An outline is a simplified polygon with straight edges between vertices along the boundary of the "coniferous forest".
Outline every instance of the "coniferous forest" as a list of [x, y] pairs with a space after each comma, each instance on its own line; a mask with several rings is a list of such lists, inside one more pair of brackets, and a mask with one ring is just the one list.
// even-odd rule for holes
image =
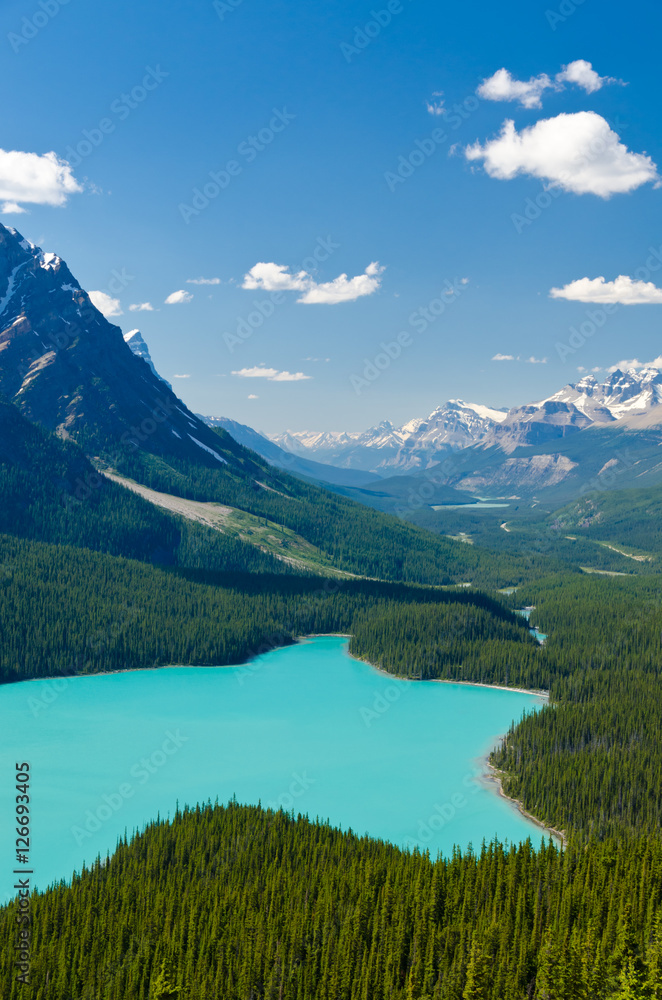
[[[0, 450], [0, 488], [5, 501], [0, 516], [0, 683], [181, 664], [237, 664], [311, 633], [349, 633], [350, 653], [400, 678], [478, 682], [549, 691], [549, 704], [515, 724], [491, 757], [506, 792], [546, 826], [563, 832], [564, 843], [458, 845], [450, 858], [436, 858], [332, 829], [326, 823], [233, 802], [201, 805], [122, 840], [113, 856], [30, 898], [32, 944], [30, 986], [17, 983], [11, 948], [3, 950], [0, 973], [3, 998], [29, 994], [40, 1000], [276, 1000], [322, 998], [349, 1000], [655, 1000], [662, 997], [662, 606], [657, 558], [639, 559], [595, 543], [572, 544], [555, 529], [527, 530], [491, 548], [458, 544], [279, 473], [233, 446], [242, 463], [256, 465], [265, 485], [256, 490], [241, 474], [147, 457], [125, 462], [122, 472], [171, 495], [221, 504], [301, 538], [315, 556], [306, 569], [261, 547], [250, 531], [233, 535], [163, 511], [98, 473], [75, 443], [60, 441], [3, 406], [0, 415], [8, 429]], [[19, 902], [0, 908], [4, 941], [12, 941]], [[546, 640], [539, 644], [518, 610], [525, 606]], [[603, 509], [620, 512], [627, 501], [599, 497]], [[80, 482], [94, 484], [76, 499]]]

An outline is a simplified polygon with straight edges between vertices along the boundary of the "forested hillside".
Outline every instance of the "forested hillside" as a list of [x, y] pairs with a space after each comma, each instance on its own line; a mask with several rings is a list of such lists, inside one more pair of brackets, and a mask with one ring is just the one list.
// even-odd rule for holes
[[[34, 930], [31, 980], [38, 1000], [340, 1000], [580, 1000], [655, 1000], [662, 995], [662, 844], [643, 840], [629, 851], [617, 853], [610, 842], [560, 851], [549, 843], [536, 852], [529, 843], [508, 848], [496, 843], [456, 851], [452, 858], [436, 860], [288, 815], [230, 803], [226, 808], [208, 806], [178, 814], [171, 822], [155, 822], [130, 843], [123, 841], [111, 859], [31, 900]], [[23, 997], [25, 988], [14, 980], [11, 949], [4, 948], [0, 962], [0, 979], [5, 1000]], [[0, 932], [6, 942], [13, 938], [16, 903], [0, 910]]]
[[318, 632], [352, 632], [375, 615], [394, 621], [393, 631], [363, 649], [372, 660], [388, 654], [389, 645], [403, 649], [415, 674], [421, 673], [421, 657], [428, 656], [400, 617], [402, 609], [420, 607], [420, 615], [438, 635], [451, 637], [444, 655], [450, 664], [458, 658], [457, 633], [467, 637], [461, 648], [467, 672], [477, 674], [484, 641], [495, 639], [515, 661], [521, 647], [535, 647], [524, 622], [499, 602], [481, 593], [383, 583], [378, 581], [225, 573], [203, 570], [165, 569], [70, 547], [48, 545], [0, 536], [0, 630], [4, 638], [0, 651], [1, 680], [8, 681], [63, 673], [94, 672], [171, 664], [228, 664], [241, 662], [257, 652], [292, 642], [299, 635]]
[[553, 826], [576, 831], [585, 836], [624, 835], [646, 831], [658, 836], [662, 827], [662, 697], [662, 606], [659, 576], [634, 578], [572, 576], [565, 574], [535, 583], [517, 593], [517, 599], [536, 606], [533, 619], [549, 636], [540, 660], [540, 668], [549, 675], [552, 705], [514, 727], [494, 761], [509, 774], [504, 783], [508, 793], [523, 801], [527, 808]]

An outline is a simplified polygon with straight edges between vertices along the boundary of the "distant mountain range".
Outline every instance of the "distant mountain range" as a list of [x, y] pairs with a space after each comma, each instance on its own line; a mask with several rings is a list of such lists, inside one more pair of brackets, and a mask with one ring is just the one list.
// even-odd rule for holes
[[222, 428], [243, 446], [252, 450], [276, 467], [296, 475], [332, 485], [349, 486], [359, 486], [372, 482], [378, 482], [379, 477], [365, 472], [318, 462], [300, 457], [284, 449], [273, 441], [246, 425], [225, 417], [198, 415], [211, 427]]
[[[262, 510], [267, 496], [289, 495], [293, 487], [283, 477], [284, 471], [371, 506], [408, 517], [410, 510], [465, 503], [476, 497], [534, 498], [544, 491], [548, 501], [564, 503], [586, 490], [655, 485], [662, 480], [662, 373], [656, 368], [612, 372], [602, 382], [590, 375], [543, 400], [504, 411], [456, 399], [443, 403], [426, 418], [416, 418], [397, 428], [387, 420], [365, 432], [289, 432], [270, 438], [227, 417], [201, 417], [191, 412], [157, 373], [139, 330], [122, 335], [96, 308], [59, 256], [44, 252], [13, 230], [0, 225], [0, 393], [28, 419], [63, 439], [75, 441], [92, 461], [161, 490], [233, 504]], [[310, 504], [328, 502], [319, 496], [311, 494]]]
[[291, 431], [269, 436], [271, 441], [295, 455], [349, 469], [360, 469], [382, 476], [411, 473], [431, 468], [451, 453], [478, 446], [484, 449], [495, 447], [509, 454], [519, 447], [543, 445], [587, 428], [617, 425], [634, 429], [662, 424], [662, 373], [653, 367], [640, 370], [614, 371], [601, 383], [593, 376], [587, 376], [575, 384], [569, 384], [547, 399], [502, 411], [457, 399], [450, 400], [437, 408], [426, 418], [416, 418], [397, 428], [387, 420], [364, 432], [327, 432]]

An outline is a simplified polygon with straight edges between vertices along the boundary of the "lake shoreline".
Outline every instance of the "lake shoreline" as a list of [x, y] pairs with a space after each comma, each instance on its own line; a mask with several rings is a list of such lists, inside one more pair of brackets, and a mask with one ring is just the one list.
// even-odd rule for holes
[[[11, 685], [48, 682], [67, 682], [76, 678], [87, 678], [182, 668], [191, 669], [236, 669], [254, 661], [265, 653], [252, 656], [238, 663], [228, 664], [163, 664], [146, 667], [124, 668], [86, 673], [63, 674], [21, 679], [9, 682]], [[549, 692], [543, 689], [527, 689], [509, 686], [445, 678], [428, 678], [430, 682], [452, 684], [506, 691], [534, 696], [549, 703]], [[327, 637], [352, 639], [351, 633], [318, 633], [296, 636], [291, 644], [273, 647], [268, 652], [289, 648], [294, 645], [303, 645], [308, 640]], [[364, 658], [347, 653], [355, 660], [369, 666], [384, 676], [395, 680], [417, 682], [422, 678], [406, 677], [392, 673]]]
[[[509, 686], [445, 678], [427, 678], [427, 682], [461, 685], [464, 686], [485, 688], [491, 690], [501, 690], [515, 693], [531, 695], [541, 699], [544, 703], [549, 703], [549, 691], [542, 689], [526, 689]], [[395, 680], [415, 682], [421, 682], [422, 678], [406, 677], [392, 673], [364, 658], [349, 653], [352, 659], [370, 666], [384, 676]], [[322, 635], [302, 637], [307, 638], [322, 637]], [[340, 635], [335, 633], [327, 635]], [[342, 636], [348, 638], [351, 636]]]
[[521, 801], [507, 794], [503, 787], [503, 780], [507, 773], [496, 768], [489, 760], [489, 754], [480, 760], [485, 770], [483, 780], [489, 786], [496, 786], [496, 791], [499, 796], [505, 799], [524, 817], [545, 832], [551, 835], [554, 840], [559, 841], [564, 848], [568, 843], [565, 831], [561, 831], [546, 824], [526, 809]]
[[[507, 773], [497, 769], [489, 760], [491, 751], [478, 759], [483, 772], [479, 779], [493, 792], [505, 799], [514, 810], [541, 830], [549, 835], [564, 848], [568, 842], [564, 832], [551, 827], [546, 824], [526, 809], [521, 801], [511, 796], [507, 795], [503, 787], [503, 779]], [[507, 691], [530, 695], [540, 698], [544, 703], [549, 704], [549, 692], [542, 690], [534, 690], [467, 681], [455, 681], [447, 679], [431, 679], [437, 683], [445, 683]], [[353, 659], [371, 667], [383, 676], [398, 680], [410, 680], [416, 682], [417, 678], [403, 678], [389, 672], [365, 659], [348, 654]]]

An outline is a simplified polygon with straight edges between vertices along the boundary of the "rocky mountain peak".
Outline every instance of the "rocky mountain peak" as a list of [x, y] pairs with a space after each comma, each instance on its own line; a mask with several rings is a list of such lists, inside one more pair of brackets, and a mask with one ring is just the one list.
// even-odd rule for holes
[[0, 391], [30, 419], [63, 436], [77, 439], [89, 454], [131, 453], [141, 449], [157, 455], [191, 459], [213, 467], [233, 462], [234, 451], [242, 450], [231, 441], [224, 446], [222, 439], [190, 411], [155, 372], [144, 357], [135, 356], [119, 327], [109, 322], [96, 308], [60, 256], [42, 250], [16, 231], [0, 224]]

